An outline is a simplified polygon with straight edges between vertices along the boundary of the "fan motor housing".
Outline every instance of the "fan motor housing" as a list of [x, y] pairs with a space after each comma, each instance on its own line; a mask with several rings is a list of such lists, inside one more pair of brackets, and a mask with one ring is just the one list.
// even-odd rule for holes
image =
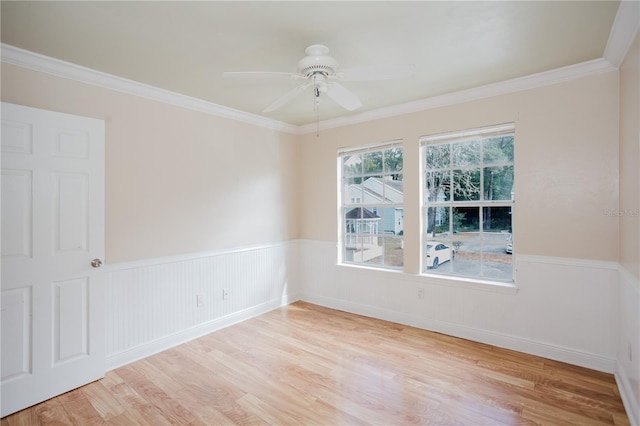
[[306, 76], [312, 75], [315, 73], [321, 73], [325, 75], [334, 74], [336, 69], [338, 68], [338, 64], [335, 59], [328, 55], [329, 49], [321, 45], [313, 45], [306, 49], [307, 56], [302, 59], [298, 62], [298, 69], [300, 73]]
[[331, 66], [319, 65], [312, 65], [314, 66], [309, 66], [300, 70], [300, 74], [307, 76], [307, 77], [312, 75], [318, 73], [324, 74], [326, 76], [334, 73], [334, 68], [330, 67]]

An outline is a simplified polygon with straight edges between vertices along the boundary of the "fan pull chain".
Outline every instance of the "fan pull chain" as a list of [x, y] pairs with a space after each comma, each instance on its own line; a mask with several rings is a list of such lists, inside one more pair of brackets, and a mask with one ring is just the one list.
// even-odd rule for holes
[[316, 137], [319, 138], [319, 113], [320, 95], [320, 91], [317, 85], [316, 84], [316, 77], [314, 74], [313, 78], [314, 82], [314, 109], [316, 113]]

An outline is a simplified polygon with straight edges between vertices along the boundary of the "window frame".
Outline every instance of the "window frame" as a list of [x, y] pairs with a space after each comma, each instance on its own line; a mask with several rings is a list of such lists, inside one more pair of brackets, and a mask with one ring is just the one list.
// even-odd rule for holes
[[[504, 285], [514, 285], [516, 278], [515, 261], [516, 257], [514, 233], [515, 203], [515, 122], [496, 125], [455, 132], [450, 132], [424, 136], [419, 139], [420, 181], [420, 274], [425, 276], [458, 279], [482, 282], [489, 282]], [[429, 208], [448, 208], [449, 224], [447, 243], [452, 247], [454, 226], [453, 214], [454, 208], [471, 208], [478, 208], [478, 224], [480, 255], [480, 271], [478, 275], [454, 273], [440, 273], [428, 269], [426, 254], [426, 246], [430, 240], [427, 220]], [[486, 207], [509, 207], [511, 218], [511, 231], [505, 238], [505, 249], [509, 237], [513, 247], [511, 257], [511, 279], [505, 279], [483, 276], [485, 239], [483, 239], [484, 213]], [[500, 136], [513, 136], [513, 160], [499, 163], [490, 162], [485, 164], [483, 143], [480, 143], [479, 154], [479, 163], [471, 166], [457, 165], [450, 162], [446, 167], [429, 169], [427, 165], [426, 152], [428, 146], [443, 145], [447, 144], [450, 154], [455, 144], [463, 142], [481, 141]], [[428, 201], [427, 173], [446, 171], [451, 183], [454, 179], [455, 171], [465, 168], [471, 169], [479, 169], [479, 177], [478, 200], [456, 200], [453, 190], [449, 189], [448, 200], [444, 201]], [[512, 166], [513, 174], [513, 183], [509, 200], [484, 200], [484, 178], [485, 169], [489, 167], [505, 167]]]
[[[402, 149], [402, 157], [404, 162], [405, 149], [403, 140], [399, 139], [354, 147], [339, 148], [337, 153], [338, 189], [338, 265], [353, 267], [362, 267], [394, 272], [403, 271], [404, 267], [404, 252], [402, 248], [402, 265], [396, 266], [385, 264], [385, 248], [384, 243], [387, 238], [398, 238], [402, 239], [402, 235], [387, 235], [384, 229], [384, 216], [379, 217], [382, 225], [374, 235], [378, 238], [382, 238], [382, 258], [380, 263], [368, 263], [364, 261], [348, 261], [346, 242], [347, 238], [347, 224], [345, 218], [347, 213], [354, 208], [365, 208], [377, 215], [380, 209], [388, 209], [401, 210], [402, 230], [404, 234], [404, 189], [402, 193], [402, 202], [391, 202], [365, 203], [364, 193], [359, 202], [353, 201], [357, 197], [353, 197], [347, 192], [349, 184], [345, 182], [345, 178], [353, 178], [358, 177], [362, 179], [361, 184], [365, 182], [367, 178], [381, 177], [384, 183], [385, 177], [398, 174], [402, 175], [401, 181], [404, 182], [404, 165], [401, 170], [385, 171], [384, 153], [388, 150], [398, 148]], [[356, 155], [363, 155], [382, 152], [383, 158], [381, 171], [366, 173], [362, 169], [358, 175], [345, 175], [343, 164], [344, 157]], [[361, 232], [355, 232], [356, 240], [365, 234]], [[395, 225], [396, 218], [392, 218]], [[383, 184], [383, 188], [387, 186]]]

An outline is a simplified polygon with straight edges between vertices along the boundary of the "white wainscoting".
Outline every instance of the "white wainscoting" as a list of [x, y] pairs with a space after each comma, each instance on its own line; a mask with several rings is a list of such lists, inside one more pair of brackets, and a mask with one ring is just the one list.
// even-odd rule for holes
[[618, 336], [618, 350], [616, 378], [631, 425], [640, 425], [640, 283], [631, 273], [621, 266], [620, 271], [619, 316], [620, 325]]
[[517, 279], [517, 290], [473, 283], [459, 284], [450, 280], [342, 266], [336, 266], [336, 243], [304, 240], [300, 242], [300, 299], [329, 307], [410, 325], [612, 373], [616, 371], [618, 311], [618, 272], [617, 263], [520, 255], [516, 257]]
[[[194, 254], [111, 265], [107, 266], [106, 317], [106, 368], [110, 370], [227, 326], [261, 314], [295, 300], [298, 270], [297, 242], [291, 241], [236, 249]], [[198, 307], [198, 295], [202, 299]]]
[[[516, 256], [517, 288], [486, 285], [392, 272], [336, 265], [337, 247], [335, 242], [299, 240], [257, 246], [157, 259], [108, 266], [107, 277], [106, 323], [107, 371], [300, 299], [320, 305], [444, 333], [615, 374], [631, 423], [640, 425], [640, 394], [638, 372], [640, 353], [638, 315], [640, 298], [637, 279], [618, 267], [618, 263], [522, 255]], [[632, 345], [632, 361], [628, 357], [628, 343]], [[197, 295], [201, 295], [202, 306], [198, 306]]]

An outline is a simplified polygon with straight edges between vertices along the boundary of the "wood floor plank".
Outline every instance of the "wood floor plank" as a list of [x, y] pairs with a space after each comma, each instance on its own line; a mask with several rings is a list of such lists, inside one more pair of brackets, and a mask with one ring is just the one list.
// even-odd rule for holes
[[93, 425], [105, 425], [106, 423], [104, 419], [98, 411], [97, 411], [83, 392], [81, 388], [63, 394], [56, 398], [65, 409], [68, 416], [74, 424], [80, 424], [87, 423]]
[[[162, 425], [171, 423], [163, 416], [158, 408], [149, 403], [134, 390], [133, 383], [127, 383], [120, 374], [120, 369], [107, 373], [106, 380], [102, 379], [111, 393], [118, 399], [123, 406], [126, 417], [131, 417], [135, 423], [142, 424], [153, 424]], [[90, 383], [88, 386], [94, 385]]]
[[[166, 387], [167, 381], [163, 381], [161, 372], [149, 367], [146, 360], [141, 361], [118, 370], [118, 374], [126, 381], [139, 396], [145, 400], [147, 404], [151, 405], [157, 409], [164, 419], [168, 420], [172, 424], [201, 424], [191, 412], [185, 408], [173, 397], [175, 390], [171, 388]], [[160, 385], [166, 385], [161, 389]]]
[[568, 425], [629, 425], [613, 375], [462, 339], [301, 302], [297, 302], [109, 372], [103, 379], [2, 419], [1, 426], [70, 424], [149, 425], [176, 424], [211, 425], [253, 424], [322, 425], [398, 424], [409, 425]]
[[35, 406], [34, 410], [39, 424], [61, 425], [71, 423], [67, 412], [63, 406], [60, 398], [53, 398]]
[[28, 426], [35, 425], [39, 423], [37, 415], [34, 408], [23, 410], [18, 412], [13, 415], [4, 417], [0, 422], [1, 426]]

